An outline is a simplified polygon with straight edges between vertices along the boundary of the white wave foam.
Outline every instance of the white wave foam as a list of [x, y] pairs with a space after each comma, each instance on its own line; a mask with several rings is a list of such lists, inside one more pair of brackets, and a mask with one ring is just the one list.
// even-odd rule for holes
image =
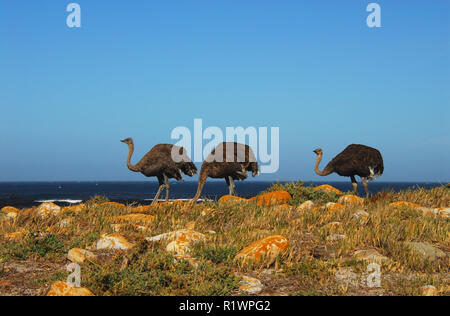
[[55, 199], [53, 200], [37, 200], [34, 202], [41, 203], [53, 203], [58, 202], [62, 203], [77, 204], [82, 202], [82, 200], [63, 199]]

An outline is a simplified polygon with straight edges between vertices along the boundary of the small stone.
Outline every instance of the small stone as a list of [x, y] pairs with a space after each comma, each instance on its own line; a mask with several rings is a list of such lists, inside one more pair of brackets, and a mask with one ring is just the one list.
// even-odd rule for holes
[[365, 261], [381, 263], [382, 261], [386, 261], [390, 260], [386, 257], [382, 255], [377, 251], [373, 249], [369, 249], [365, 250], [359, 250], [354, 253], [354, 258], [358, 260]]
[[432, 246], [425, 243], [419, 242], [407, 242], [406, 245], [415, 253], [419, 255], [432, 261], [433, 261], [439, 258], [443, 258], [447, 256], [444, 252], [438, 248]]
[[263, 286], [260, 280], [250, 277], [246, 276], [242, 276], [242, 279], [239, 284], [239, 290], [247, 294], [254, 295], [258, 294], [263, 291]]
[[345, 205], [338, 203], [336, 203], [330, 202], [326, 204], [325, 209], [326, 211], [333, 212], [337, 212], [341, 211], [345, 209]]
[[428, 285], [421, 288], [422, 296], [438, 296], [439, 294], [438, 290], [434, 286], [430, 285]]
[[234, 260], [237, 261], [241, 261], [243, 264], [248, 263], [262, 263], [268, 266], [272, 264], [276, 259], [279, 254], [286, 252], [289, 246], [289, 242], [287, 238], [283, 236], [279, 235], [274, 235], [262, 239], [251, 244], [240, 251], [236, 256]]
[[309, 200], [303, 203], [299, 206], [298, 206], [296, 210], [299, 211], [308, 211], [313, 209], [315, 205], [313, 201]]
[[354, 195], [343, 195], [345, 196], [341, 196], [338, 200], [338, 204], [339, 203], [346, 205], [360, 205], [364, 203], [364, 199]]
[[20, 210], [14, 207], [6, 206], [8, 207], [3, 207], [0, 212], [0, 213], [4, 214], [6, 218], [11, 220], [15, 219], [18, 215], [19, 211]]
[[340, 234], [335, 234], [331, 235], [326, 238], [328, 242], [329, 241], [338, 241], [342, 240], [346, 238], [346, 235]]
[[361, 221], [362, 222], [366, 222], [368, 219], [370, 215], [368, 212], [362, 210], [357, 212], [352, 216], [355, 218]]
[[221, 204], [239, 203], [244, 203], [248, 201], [247, 199], [231, 195], [225, 195], [220, 198], [218, 202]]
[[150, 242], [154, 242], [163, 240], [176, 241], [174, 240], [186, 241], [192, 243], [206, 240], [206, 236], [205, 235], [195, 231], [191, 230], [181, 230], [177, 231], [146, 238], [146, 240]]
[[85, 261], [89, 260], [94, 260], [97, 258], [95, 254], [90, 251], [78, 248], [74, 248], [69, 251], [69, 252], [67, 256], [68, 260], [79, 264], [83, 264]]
[[128, 250], [134, 247], [134, 245], [126, 240], [126, 238], [118, 234], [113, 234], [109, 235], [103, 234], [105, 235], [102, 235], [101, 239], [97, 241], [96, 245], [96, 249], [100, 250], [101, 249], [107, 249], [124, 250]]
[[48, 296], [95, 296], [90, 290], [84, 287], [75, 287], [69, 284], [64, 282], [59, 281], [54, 283], [53, 284], [50, 290], [47, 295]]

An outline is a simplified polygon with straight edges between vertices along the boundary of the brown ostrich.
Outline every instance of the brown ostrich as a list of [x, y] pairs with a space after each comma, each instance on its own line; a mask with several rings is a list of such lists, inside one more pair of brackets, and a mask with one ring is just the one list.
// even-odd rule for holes
[[218, 145], [204, 161], [201, 168], [199, 177], [197, 193], [191, 201], [193, 203], [199, 199], [205, 183], [208, 177], [213, 178], [224, 178], [229, 188], [229, 194], [233, 196], [235, 188], [234, 180], [245, 180], [248, 176], [248, 171], [252, 172], [252, 176], [254, 177], [259, 174], [259, 167], [252, 149], [247, 145], [238, 143], [224, 142]]
[[341, 176], [350, 177], [352, 184], [354, 193], [357, 194], [357, 183], [355, 177], [356, 175], [361, 177], [367, 197], [369, 196], [368, 182], [373, 180], [376, 178], [381, 176], [384, 170], [383, 159], [381, 153], [376, 149], [364, 145], [352, 144], [345, 149], [328, 164], [323, 171], [318, 170], [321, 162], [323, 153], [321, 148], [313, 151], [317, 154], [317, 158], [315, 166], [315, 172], [321, 176], [326, 176], [334, 172]]
[[[191, 177], [197, 173], [197, 169], [186, 154], [185, 148], [167, 144], [161, 144], [155, 145], [137, 164], [132, 165], [130, 161], [134, 151], [134, 145], [132, 137], [120, 141], [127, 144], [129, 148], [129, 153], [127, 159], [127, 165], [128, 169], [134, 172], [139, 172], [148, 177], [157, 177], [159, 184], [159, 188], [157, 193], [153, 200], [152, 204], [156, 204], [163, 189], [166, 189], [166, 201], [169, 201], [170, 187], [169, 179], [173, 178], [180, 181], [183, 181], [182, 174], [183, 173]], [[175, 162], [172, 158], [172, 153], [174, 152], [181, 157], [180, 162]]]

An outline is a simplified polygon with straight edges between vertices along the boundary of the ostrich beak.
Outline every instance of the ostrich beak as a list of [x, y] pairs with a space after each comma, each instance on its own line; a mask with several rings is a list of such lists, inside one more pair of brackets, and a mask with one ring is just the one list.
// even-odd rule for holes
[[126, 141], [124, 140], [120, 140], [120, 142], [126, 143]]

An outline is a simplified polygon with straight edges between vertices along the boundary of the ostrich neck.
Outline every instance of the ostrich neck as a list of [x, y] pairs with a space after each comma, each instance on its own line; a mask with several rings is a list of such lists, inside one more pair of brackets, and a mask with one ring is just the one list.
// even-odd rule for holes
[[319, 170], [319, 166], [322, 160], [322, 154], [319, 154], [317, 157], [316, 163], [315, 166], [315, 171], [318, 175], [322, 176], [326, 176], [332, 173], [332, 172], [329, 171], [327, 167], [322, 171]]
[[132, 165], [131, 162], [131, 158], [134, 152], [134, 144], [130, 144], [129, 147], [129, 153], [127, 159], [127, 165], [128, 169], [135, 172], [139, 172], [140, 171], [138, 167], [136, 165]]

